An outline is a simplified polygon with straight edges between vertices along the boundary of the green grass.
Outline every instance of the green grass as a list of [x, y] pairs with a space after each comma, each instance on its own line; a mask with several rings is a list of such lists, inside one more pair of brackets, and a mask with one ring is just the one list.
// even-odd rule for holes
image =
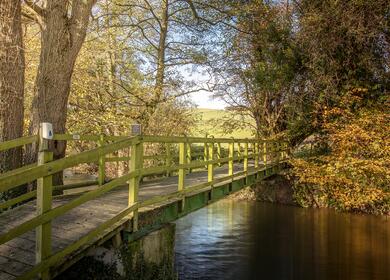
[[[228, 132], [222, 130], [223, 122], [233, 117], [237, 122], [242, 117], [238, 115], [234, 115], [230, 112], [225, 110], [210, 109], [198, 108], [194, 110], [197, 118], [196, 125], [192, 132], [192, 135], [197, 136], [202, 136], [204, 137], [206, 133], [215, 137], [223, 137], [246, 138], [253, 138], [252, 128], [248, 125], [241, 123], [240, 128], [234, 129]], [[253, 121], [248, 118], [244, 121], [253, 123]]]

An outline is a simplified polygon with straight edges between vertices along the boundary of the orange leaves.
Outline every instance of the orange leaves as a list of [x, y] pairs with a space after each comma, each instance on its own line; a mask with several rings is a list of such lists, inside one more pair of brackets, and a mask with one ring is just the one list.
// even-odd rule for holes
[[[330, 154], [309, 158], [292, 160], [293, 172], [297, 178], [295, 189], [295, 197], [298, 203], [304, 206], [319, 206], [334, 207], [341, 210], [354, 211], [381, 214], [390, 214], [390, 208], [390, 113], [382, 108], [370, 109], [362, 109], [357, 113], [353, 113], [347, 108], [335, 108], [326, 111], [328, 115], [338, 116], [338, 118], [324, 124], [327, 134], [325, 138], [330, 149]], [[367, 91], [363, 89], [355, 89], [350, 93], [351, 98], [349, 102], [358, 102]]]

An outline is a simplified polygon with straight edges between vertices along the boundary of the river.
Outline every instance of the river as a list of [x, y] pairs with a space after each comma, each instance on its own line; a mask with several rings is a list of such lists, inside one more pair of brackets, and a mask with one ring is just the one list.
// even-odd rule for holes
[[180, 280], [189, 279], [232, 279], [236, 280], [247, 279], [337, 279], [348, 280], [390, 279], [390, 218], [344, 213], [326, 209], [305, 209], [297, 207], [258, 202], [236, 201], [225, 199], [208, 206], [179, 219], [176, 223], [175, 265]]

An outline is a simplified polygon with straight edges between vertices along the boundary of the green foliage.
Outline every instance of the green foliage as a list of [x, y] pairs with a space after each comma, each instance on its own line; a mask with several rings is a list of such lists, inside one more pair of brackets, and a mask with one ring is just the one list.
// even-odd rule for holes
[[330, 0], [301, 0], [296, 2], [297, 27], [295, 36], [302, 58], [303, 73], [299, 78], [300, 82], [296, 87], [300, 89], [289, 97], [288, 124], [288, 134], [293, 145], [298, 143], [314, 132], [323, 133], [321, 125], [321, 119], [325, 111], [333, 107], [337, 107], [352, 88], [362, 87], [370, 90], [370, 102], [374, 103], [379, 102], [390, 86], [388, 71], [390, 63], [388, 52], [390, 41], [388, 31], [390, 27], [389, 15], [390, 9], [390, 2], [386, 0], [371, 1], [347, 0], [336, 1]]

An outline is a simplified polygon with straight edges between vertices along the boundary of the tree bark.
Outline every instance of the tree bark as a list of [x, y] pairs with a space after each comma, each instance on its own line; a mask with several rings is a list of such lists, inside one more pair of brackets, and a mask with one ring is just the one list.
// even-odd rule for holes
[[[59, 0], [48, 0], [43, 17], [44, 25], [42, 29], [40, 62], [36, 82], [36, 90], [32, 106], [32, 122], [30, 126], [30, 134], [37, 134], [40, 122], [49, 122], [53, 124], [54, 133], [65, 133], [67, 114], [68, 97], [70, 92], [71, 80], [75, 62], [85, 38], [90, 14], [93, 6], [96, 0], [78, 1], [73, 1], [70, 12], [69, 1]], [[66, 145], [66, 141], [54, 141], [50, 147], [54, 154], [54, 160], [65, 156]], [[53, 177], [53, 185], [63, 185], [62, 172]], [[33, 147], [30, 153], [30, 161], [36, 161], [37, 149]]]
[[157, 65], [157, 69], [155, 87], [155, 103], [158, 104], [163, 97], [164, 84], [165, 74], [165, 63], [166, 45], [166, 41], [168, 32], [169, 14], [168, 15], [169, 9], [169, 5], [168, 0], [162, 0], [162, 10], [161, 19], [160, 34], [158, 50]]
[[[23, 108], [24, 94], [24, 74], [25, 64], [22, 37], [21, 12], [21, 2], [13, 0], [1, 0], [0, 3], [0, 93], [0, 142], [22, 137], [23, 133], [24, 107]], [[0, 172], [10, 170], [21, 166], [22, 160], [22, 147], [0, 153]]]

